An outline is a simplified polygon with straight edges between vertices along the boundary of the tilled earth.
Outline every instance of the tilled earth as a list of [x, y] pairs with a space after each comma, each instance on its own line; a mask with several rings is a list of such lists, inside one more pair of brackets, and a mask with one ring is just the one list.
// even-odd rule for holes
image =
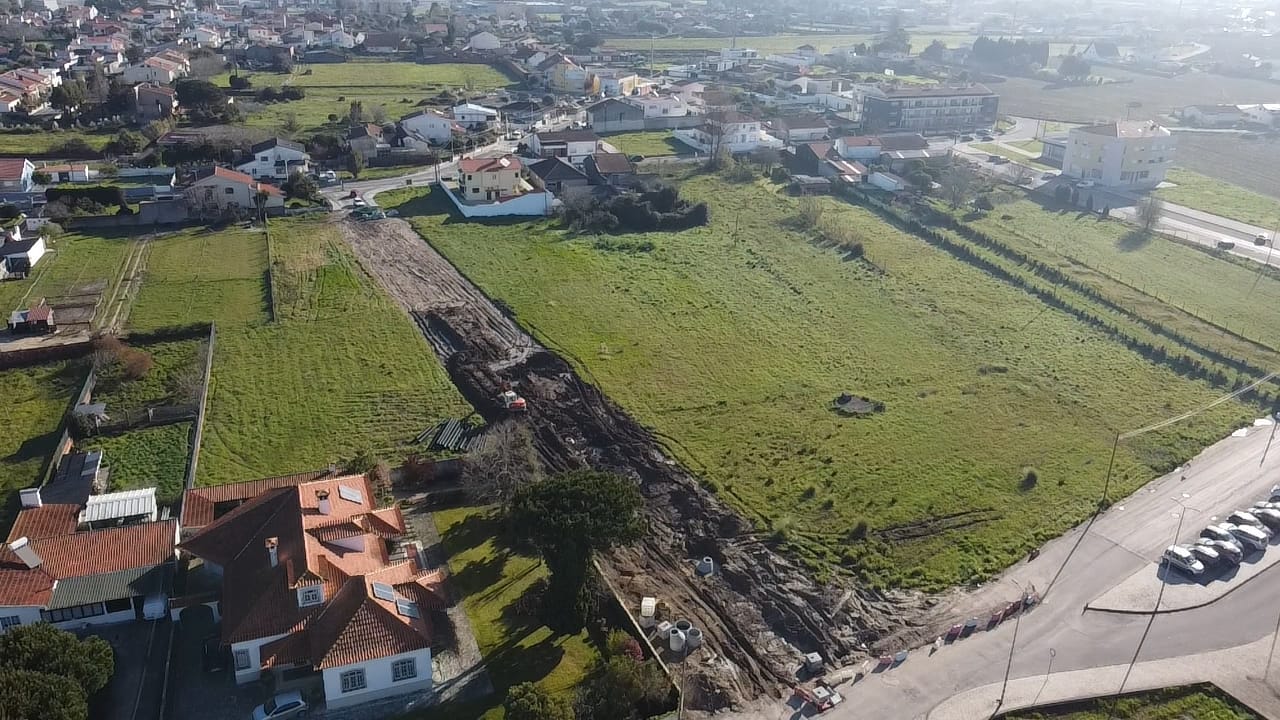
[[[622, 473], [635, 479], [646, 498], [650, 531], [642, 542], [600, 559], [605, 572], [633, 606], [645, 595], [660, 598], [671, 618], [685, 618], [704, 631], [707, 644], [692, 658], [683, 675], [687, 708], [709, 710], [738, 705], [764, 695], [778, 696], [784, 686], [795, 682], [802, 653], [816, 651], [837, 667], [862, 659], [883, 637], [921, 623], [924, 609], [918, 597], [886, 597], [843, 581], [817, 582], [807, 571], [762, 542], [751, 526], [699, 485], [697, 478], [668, 456], [661, 441], [579, 375], [564, 359], [535, 340], [400, 219], [361, 223], [343, 221], [340, 226], [362, 264], [419, 325], [465, 397], [489, 421], [506, 414], [496, 399], [505, 387], [516, 386], [529, 403], [527, 419], [543, 462], [553, 471], [585, 466]], [[694, 558], [714, 557], [718, 571], [709, 578], [694, 575]]]

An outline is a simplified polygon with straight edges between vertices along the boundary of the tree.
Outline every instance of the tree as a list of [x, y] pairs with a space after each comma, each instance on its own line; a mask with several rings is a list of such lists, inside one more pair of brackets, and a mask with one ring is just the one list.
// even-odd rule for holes
[[37, 185], [48, 185], [52, 180], [51, 174], [45, 171], [36, 170], [32, 175], [32, 181]]
[[249, 89], [252, 85], [252, 80], [249, 76], [237, 75], [230, 76], [229, 83], [230, 88], [236, 90], [244, 90]]
[[55, 107], [63, 109], [74, 109], [86, 103], [88, 91], [84, 81], [79, 79], [72, 81], [65, 81], [59, 86], [54, 88], [50, 94], [49, 101]]
[[952, 164], [941, 177], [941, 184], [944, 197], [953, 210], [968, 202], [975, 194], [977, 182], [975, 174], [967, 167], [960, 164]]
[[366, 166], [364, 157], [362, 153], [354, 150], [348, 154], [346, 161], [346, 167], [354, 179], [358, 179], [360, 175]]
[[1011, 177], [1012, 181], [1017, 185], [1024, 185], [1028, 183], [1032, 180], [1033, 173], [1030, 167], [1015, 162]]
[[179, 80], [175, 86], [178, 102], [185, 106], [208, 106], [226, 103], [226, 95], [222, 90], [209, 81], [189, 78]]
[[106, 150], [112, 154], [121, 155], [126, 155], [138, 153], [148, 145], [147, 141], [145, 137], [138, 133], [127, 130], [121, 130], [108, 144]]
[[57, 628], [47, 622], [13, 627], [0, 636], [0, 667], [26, 670], [68, 678], [77, 684], [87, 698], [106, 686], [114, 671], [114, 659], [111, 647], [103, 638], [91, 637], [81, 640], [71, 633]]
[[1147, 197], [1139, 201], [1135, 209], [1135, 217], [1141, 230], [1148, 234], [1153, 233], [1163, 216], [1165, 211], [1164, 201], [1155, 197]]
[[349, 125], [358, 125], [364, 122], [365, 115], [362, 101], [354, 101], [349, 104], [348, 117]]
[[1081, 56], [1073, 55], [1067, 55], [1062, 60], [1058, 69], [1058, 73], [1062, 78], [1072, 80], [1080, 80], [1086, 78], [1090, 75], [1091, 69], [1090, 63]]
[[314, 200], [319, 192], [319, 187], [315, 180], [308, 175], [296, 169], [289, 177], [283, 187], [287, 194], [292, 197], [308, 200]]
[[751, 153], [752, 160], [760, 166], [763, 174], [769, 175], [773, 168], [779, 161], [779, 154], [775, 149], [764, 146], [760, 146]]
[[296, 113], [292, 112], [287, 112], [284, 117], [281, 128], [285, 133], [291, 135], [297, 132], [300, 128]]
[[504, 704], [506, 720], [574, 720], [573, 708], [567, 699], [555, 696], [530, 682], [516, 684], [508, 690]]
[[922, 58], [937, 62], [940, 62], [945, 56], [947, 49], [946, 45], [940, 40], [934, 39], [926, 49], [919, 54]]
[[638, 662], [626, 656], [614, 656], [603, 662], [589, 680], [581, 686], [580, 705], [585, 712], [579, 715], [579, 720], [632, 720], [656, 715], [662, 711], [673, 687], [654, 661]]
[[548, 624], [554, 629], [565, 632], [577, 632], [585, 623], [589, 598], [585, 594], [592, 553], [634, 541], [642, 535], [644, 526], [640, 511], [643, 501], [635, 485], [624, 478], [611, 474], [587, 470], [580, 470], [559, 475], [521, 489], [514, 497], [509, 515], [511, 526], [516, 535], [530, 542], [538, 548], [550, 572], [549, 588], [544, 599]]
[[[469, 494], [478, 501], [506, 506], [521, 488], [537, 480], [540, 470], [531, 432], [526, 425], [508, 419], [495, 424], [486, 432], [484, 444], [466, 456], [463, 462], [462, 481]], [[590, 194], [582, 193], [589, 198]]]
[[0, 667], [0, 713], [0, 717], [17, 720], [86, 720], [88, 716], [87, 700], [84, 692], [72, 679], [52, 674], [11, 667]]

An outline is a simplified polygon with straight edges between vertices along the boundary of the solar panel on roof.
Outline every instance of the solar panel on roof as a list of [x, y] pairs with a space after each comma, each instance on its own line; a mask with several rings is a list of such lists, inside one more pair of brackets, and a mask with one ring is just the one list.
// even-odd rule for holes
[[419, 609], [416, 603], [408, 600], [401, 599], [396, 602], [397, 611], [402, 615], [412, 618], [420, 618], [421, 616]]
[[373, 582], [372, 587], [373, 593], [376, 598], [387, 601], [392, 601], [397, 599], [396, 594], [393, 587], [387, 584], [378, 582]]
[[338, 489], [339, 495], [342, 499], [359, 504], [363, 504], [363, 495], [359, 490], [343, 485], [339, 485]]

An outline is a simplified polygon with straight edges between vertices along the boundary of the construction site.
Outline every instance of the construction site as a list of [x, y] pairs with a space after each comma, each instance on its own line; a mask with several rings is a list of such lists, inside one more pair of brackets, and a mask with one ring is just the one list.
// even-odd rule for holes
[[820, 583], [807, 570], [773, 550], [762, 533], [719, 501], [667, 448], [675, 440], [657, 436], [603, 395], [591, 377], [581, 377], [572, 360], [530, 334], [400, 219], [342, 223], [343, 232], [364, 267], [419, 326], [465, 398], [488, 423], [508, 416], [508, 406], [517, 399], [543, 464], [550, 473], [584, 467], [622, 474], [636, 481], [646, 501], [649, 532], [641, 542], [600, 559], [603, 571], [635, 615], [640, 615], [642, 598], [656, 598], [668, 619], [683, 618], [702, 632], [702, 645], [686, 655], [681, 671], [685, 708], [711, 711], [766, 697], [782, 697], [811, 676], [814, 652], [828, 668], [849, 666], [876, 654], [880, 643], [891, 633], [922, 624], [926, 607], [920, 595], [902, 593], [889, 596], [831, 579]]

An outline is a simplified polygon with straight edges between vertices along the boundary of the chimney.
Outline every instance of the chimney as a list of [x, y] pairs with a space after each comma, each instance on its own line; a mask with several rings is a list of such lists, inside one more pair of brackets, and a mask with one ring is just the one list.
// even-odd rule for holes
[[28, 538], [23, 536], [9, 544], [9, 549], [23, 561], [29, 569], [34, 569], [38, 567], [42, 564], [42, 560], [30, 545]]
[[20, 499], [22, 508], [37, 508], [42, 507], [42, 500], [39, 487], [20, 490]]
[[331, 504], [329, 499], [330, 493], [327, 489], [317, 489], [315, 493], [317, 501], [317, 510], [322, 515], [331, 515]]
[[278, 537], [271, 537], [266, 539], [265, 546], [269, 556], [269, 560], [271, 567], [276, 567], [278, 564]]

